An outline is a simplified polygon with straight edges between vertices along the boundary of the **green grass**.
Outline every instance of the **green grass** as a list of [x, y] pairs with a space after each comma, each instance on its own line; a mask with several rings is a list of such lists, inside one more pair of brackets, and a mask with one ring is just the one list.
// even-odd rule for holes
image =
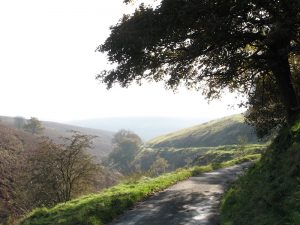
[[236, 144], [238, 141], [238, 137], [241, 136], [248, 138], [248, 143], [259, 143], [254, 133], [252, 128], [244, 123], [244, 117], [240, 114], [237, 115], [235, 115], [212, 121], [200, 125], [185, 129], [158, 137], [151, 140], [146, 144], [152, 147], [174, 147], [178, 148], [187, 147], [213, 146], [228, 145]]
[[167, 160], [169, 165], [168, 169], [172, 171], [186, 166], [197, 165], [206, 165], [212, 163], [221, 163], [227, 161], [246, 155], [260, 154], [265, 151], [267, 146], [264, 144], [249, 144], [244, 146], [243, 152], [240, 151], [241, 146], [237, 145], [230, 145], [214, 147], [204, 147], [182, 148], [172, 148], [168, 147], [160, 148], [144, 148], [135, 158], [132, 164], [141, 169], [141, 171], [148, 171], [155, 160], [158, 156]]
[[231, 186], [223, 198], [221, 208], [221, 219], [223, 225], [300, 225], [300, 120], [293, 127], [283, 129], [278, 136], [270, 146], [260, 160], [242, 177]]
[[63, 204], [59, 204], [52, 208], [40, 208], [35, 210], [26, 216], [21, 223], [21, 225], [48, 225], [52, 224], [61, 225], [99, 225], [107, 223], [120, 214], [131, 207], [137, 202], [142, 200], [156, 192], [160, 191], [180, 181], [187, 179], [188, 177], [198, 175], [204, 172], [212, 171], [213, 169], [226, 167], [252, 160], [258, 159], [259, 155], [251, 155], [223, 163], [204, 166], [198, 166], [187, 169], [180, 169], [174, 172], [165, 174], [156, 178], [146, 178], [133, 182], [125, 182], [123, 183], [108, 189], [98, 194], [89, 195], [68, 202]]
[[209, 150], [215, 148], [209, 147], [200, 147], [198, 148], [161, 148], [157, 149], [153, 148], [145, 148], [141, 151], [138, 153], [133, 162], [134, 165], [139, 168], [143, 171], [145, 171], [149, 170], [151, 166], [157, 158], [158, 156], [167, 160], [169, 164], [169, 170], [173, 171], [179, 168], [184, 167], [196, 157], [199, 155], [203, 155], [204, 154]]
[[231, 160], [241, 157], [249, 155], [261, 154], [262, 153], [266, 150], [267, 146], [266, 144], [250, 144], [252, 145], [247, 145], [243, 146], [242, 151], [240, 146], [236, 145], [228, 146], [223, 146], [217, 147], [207, 151], [207, 152], [202, 155], [200, 155], [194, 160], [193, 164], [196, 165], [205, 165], [211, 163], [220, 163]]

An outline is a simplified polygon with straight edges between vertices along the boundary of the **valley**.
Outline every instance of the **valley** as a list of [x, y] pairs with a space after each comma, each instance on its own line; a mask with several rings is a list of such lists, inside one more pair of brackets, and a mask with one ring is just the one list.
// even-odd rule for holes
[[[116, 201], [122, 204], [123, 200], [115, 197], [123, 192], [123, 184], [129, 192], [128, 186], [137, 187], [137, 191], [120, 210], [111, 215], [112, 219], [129, 206], [131, 201], [136, 202], [154, 192], [162, 190], [179, 181], [203, 172], [230, 166], [241, 163], [258, 160], [267, 147], [266, 143], [260, 142], [252, 136], [251, 129], [239, 124], [242, 120], [240, 115], [235, 115], [182, 130], [162, 137], [158, 137], [145, 143], [140, 139], [138, 135], [130, 131], [122, 130], [117, 133], [45, 121], [41, 121], [41, 133], [33, 134], [17, 126], [16, 119], [9, 117], [1, 117], [3, 137], [8, 136], [0, 142], [7, 143], [3, 148], [7, 155], [1, 154], [3, 162], [7, 160], [18, 162], [23, 158], [23, 166], [16, 168], [3, 164], [7, 171], [1, 175], [7, 187], [0, 190], [2, 198], [6, 205], [0, 209], [3, 221], [7, 220], [7, 215], [20, 215], [25, 214], [22, 210], [25, 199], [18, 194], [27, 195], [26, 189], [22, 185], [27, 180], [20, 179], [20, 175], [32, 176], [29, 168], [33, 166], [30, 160], [45, 160], [35, 157], [49, 157], [42, 166], [47, 168], [52, 159], [51, 150], [52, 140], [56, 146], [65, 146], [65, 142], [74, 141], [77, 134], [91, 139], [93, 143], [90, 147], [86, 148], [87, 154], [93, 157], [99, 164], [101, 168], [96, 180], [80, 192], [72, 194], [72, 199], [80, 204], [85, 198], [92, 202], [95, 198], [101, 200], [106, 195], [109, 201]], [[217, 130], [217, 140], [212, 144], [206, 146], [207, 142], [198, 145], [192, 142], [187, 142], [183, 140], [191, 136], [191, 129], [195, 133], [200, 133], [204, 130], [209, 131], [205, 136], [207, 140], [212, 140], [215, 134], [212, 130]], [[194, 135], [192, 140], [198, 140], [199, 144], [203, 139], [203, 135]], [[144, 179], [149, 180], [145, 187], [139, 186]], [[43, 201], [50, 206], [57, 205], [49, 201], [45, 199]], [[41, 221], [34, 222], [30, 220], [29, 224], [45, 224]], [[39, 207], [41, 204], [32, 199], [32, 204]], [[233, 138], [230, 142], [224, 142], [223, 138]], [[83, 196], [90, 193], [96, 193], [87, 198]], [[183, 138], [181, 146], [176, 144], [180, 142], [179, 138]], [[23, 124], [29, 124], [31, 120], [25, 120]], [[9, 205], [11, 201], [15, 201], [15, 205]], [[43, 168], [36, 167], [41, 173]], [[38, 181], [37, 185], [46, 185]], [[164, 144], [160, 144], [159, 140], [163, 140]], [[239, 133], [239, 139], [234, 135]], [[227, 135], [231, 130], [231, 136]], [[249, 138], [253, 142], [248, 142]], [[66, 225], [71, 223], [66, 221]]]
[[[240, 114], [232, 116], [209, 122], [162, 136], [156, 138], [145, 143], [140, 139], [138, 135], [130, 131], [122, 130], [116, 133], [49, 122], [42, 122], [43, 128], [42, 134], [32, 134], [25, 130], [15, 127], [12, 118], [2, 117], [0, 126], [1, 138], [1, 168], [0, 199], [4, 203], [0, 209], [0, 218], [3, 224], [8, 223], [8, 219], [13, 215], [21, 221], [19, 225], [42, 225], [58, 223], [64, 225], [88, 223], [92, 225], [109, 223], [114, 224], [161, 224], [166, 215], [176, 215], [173, 220], [167, 219], [166, 224], [176, 221], [180, 224], [202, 224], [213, 225], [225, 218], [228, 220], [228, 205], [232, 204], [228, 199], [236, 198], [231, 195], [239, 185], [247, 185], [242, 181], [251, 175], [248, 171], [231, 186], [227, 185], [236, 179], [244, 165], [254, 164], [249, 171], [254, 171], [268, 155], [273, 154], [272, 150], [276, 144], [270, 144], [271, 140], [263, 142], [254, 137], [252, 130], [243, 125], [236, 125], [242, 122]], [[46, 136], [59, 145], [64, 145], [64, 141], [73, 139], [75, 134], [83, 134], [94, 139], [95, 134], [101, 135], [96, 145], [88, 151], [88, 155], [97, 156], [97, 161], [101, 162], [101, 169], [93, 185], [84, 191], [72, 196], [72, 200], [62, 204], [50, 203], [48, 208], [39, 208], [28, 214], [23, 211], [25, 199], [20, 198], [20, 193], [25, 194], [22, 184], [25, 180], [19, 178], [26, 171], [30, 175], [26, 159], [34, 159], [36, 153], [41, 154], [41, 141]], [[155, 221], [148, 212], [158, 211], [160, 216], [155, 215]], [[182, 218], [179, 213], [182, 207], [191, 209], [183, 212]], [[183, 201], [187, 195], [192, 195], [189, 202]], [[296, 125], [293, 131], [297, 137], [298, 128]], [[217, 207], [221, 201], [222, 205], [221, 212]], [[224, 138], [231, 138], [230, 142], [225, 142]], [[74, 130], [81, 133], [73, 133], [68, 130]], [[211, 191], [218, 186], [218, 192]], [[216, 133], [216, 141], [211, 141]], [[127, 212], [133, 206], [134, 210]], [[65, 135], [64, 140], [59, 136]], [[196, 143], [203, 143], [197, 147]], [[186, 142], [187, 138], [192, 142]], [[175, 209], [170, 205], [176, 205]], [[202, 209], [204, 202], [206, 206]], [[178, 145], [182, 139], [182, 144]], [[224, 200], [220, 199], [224, 195]]]

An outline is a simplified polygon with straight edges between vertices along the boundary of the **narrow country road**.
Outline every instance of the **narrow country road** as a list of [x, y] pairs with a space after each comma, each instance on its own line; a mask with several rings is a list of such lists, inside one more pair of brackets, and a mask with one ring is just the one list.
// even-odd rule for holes
[[122, 215], [111, 223], [109, 225], [217, 225], [219, 220], [218, 217], [218, 211], [221, 195], [222, 195], [227, 184], [237, 178], [242, 171], [250, 165], [248, 162], [243, 164], [206, 173], [196, 177], [192, 177], [189, 179], [172, 186], [164, 191], [156, 194], [145, 201], [138, 204], [136, 207]]

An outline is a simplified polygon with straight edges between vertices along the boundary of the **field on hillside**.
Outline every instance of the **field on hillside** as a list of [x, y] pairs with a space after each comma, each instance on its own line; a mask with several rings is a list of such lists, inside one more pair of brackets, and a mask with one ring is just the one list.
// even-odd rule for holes
[[244, 123], [244, 118], [242, 114], [238, 114], [232, 116], [221, 118], [223, 119], [214, 120], [207, 123], [202, 124], [175, 132], [160, 136], [151, 140], [147, 144], [148, 146], [157, 148], [162, 147], [174, 147], [179, 148], [186, 147], [211, 147], [225, 145], [231, 145], [239, 143], [239, 139], [245, 139], [247, 143], [252, 144], [260, 143], [259, 142], [254, 132], [253, 128], [245, 124]]

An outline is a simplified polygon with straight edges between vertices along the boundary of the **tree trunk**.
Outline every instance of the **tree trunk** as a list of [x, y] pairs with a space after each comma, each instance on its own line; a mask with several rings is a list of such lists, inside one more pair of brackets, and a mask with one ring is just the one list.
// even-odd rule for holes
[[287, 115], [288, 123], [290, 124], [294, 122], [300, 112], [299, 101], [298, 103], [297, 97], [291, 78], [291, 74], [287, 51], [281, 48], [273, 49], [272, 48], [272, 52], [269, 63], [277, 84], [279, 88], [281, 96], [281, 98], [284, 104], [287, 111]]
[[287, 118], [289, 124], [293, 123], [297, 116], [300, 112], [300, 108], [296, 92], [294, 87], [292, 83], [291, 73], [288, 55], [290, 47], [290, 40], [280, 38], [275, 41], [269, 47], [269, 58], [268, 62], [272, 72], [276, 80], [276, 82], [280, 91], [281, 97], [282, 100], [287, 112]]

